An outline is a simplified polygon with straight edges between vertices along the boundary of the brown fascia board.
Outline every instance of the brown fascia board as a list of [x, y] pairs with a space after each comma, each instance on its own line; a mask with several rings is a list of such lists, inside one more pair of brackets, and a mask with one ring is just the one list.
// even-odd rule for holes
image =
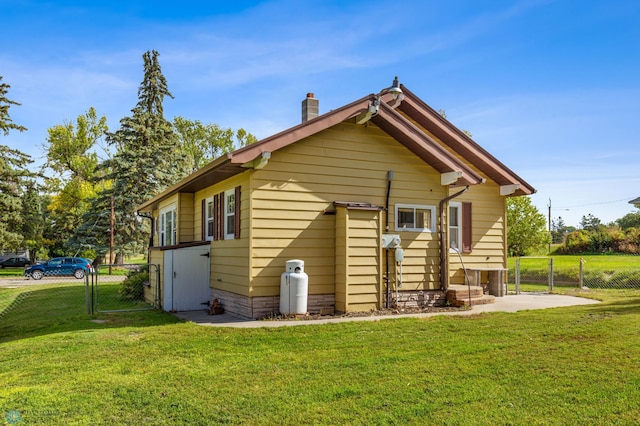
[[417, 156], [433, 167], [440, 173], [459, 171], [463, 173], [454, 186], [465, 185], [474, 185], [483, 183], [484, 179], [456, 157], [451, 154], [432, 138], [416, 126], [385, 103], [380, 104], [379, 113], [370, 120], [384, 131], [406, 147]]
[[186, 193], [192, 193], [221, 181], [240, 172], [245, 170], [236, 165], [230, 165], [229, 153], [220, 157], [166, 189], [157, 195], [137, 207], [137, 212], [147, 212], [152, 211], [157, 208], [158, 203], [163, 199], [174, 195], [181, 192]]
[[137, 211], [142, 212], [151, 211], [157, 207], [159, 201], [180, 192], [186, 193], [200, 190], [247, 170], [241, 165], [256, 159], [264, 152], [272, 152], [333, 126], [359, 114], [368, 109], [369, 103], [376, 95], [370, 95], [361, 99], [301, 124], [222, 156], [168, 188], [148, 201], [138, 206]]
[[237, 164], [244, 164], [257, 158], [264, 152], [273, 152], [312, 135], [329, 128], [353, 117], [367, 110], [370, 102], [376, 95], [370, 95], [342, 107], [319, 116], [313, 119], [301, 124], [242, 148], [235, 151], [230, 154], [231, 162]]
[[437, 137], [440, 140], [500, 185], [520, 184], [520, 188], [512, 195], [529, 195], [535, 193], [536, 189], [485, 150], [479, 145], [401, 84], [401, 89], [404, 95], [404, 99], [397, 109], [401, 111]]

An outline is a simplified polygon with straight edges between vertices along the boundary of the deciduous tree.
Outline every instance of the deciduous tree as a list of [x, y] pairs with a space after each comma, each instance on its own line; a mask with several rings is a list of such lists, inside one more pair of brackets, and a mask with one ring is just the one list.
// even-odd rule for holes
[[509, 256], [521, 256], [529, 254], [541, 249], [549, 242], [551, 237], [546, 228], [546, 222], [545, 217], [531, 202], [529, 197], [522, 196], [507, 198], [507, 239]]
[[[97, 167], [99, 159], [96, 151], [100, 141], [108, 130], [105, 116], [99, 117], [92, 106], [88, 111], [77, 118], [75, 124], [68, 122], [61, 125], [56, 125], [48, 130], [49, 135], [45, 146], [46, 158], [45, 169], [55, 174], [46, 178], [47, 188], [51, 196], [51, 202], [47, 208], [49, 214], [47, 219], [56, 225], [49, 228], [54, 234], [46, 235], [57, 243], [55, 254], [62, 255], [66, 251], [75, 253], [84, 247], [69, 246], [69, 240], [80, 226], [83, 216], [89, 208], [91, 199], [95, 197], [102, 184], [96, 180]], [[61, 251], [61, 246], [67, 249]]]
[[186, 154], [187, 160], [187, 168], [186, 172], [190, 173], [199, 169], [208, 163], [221, 155], [232, 151], [237, 145], [244, 146], [256, 141], [256, 137], [241, 128], [235, 132], [230, 128], [223, 128], [216, 124], [203, 124], [198, 120], [192, 121], [176, 115], [173, 120], [173, 125], [177, 138], [178, 142]]

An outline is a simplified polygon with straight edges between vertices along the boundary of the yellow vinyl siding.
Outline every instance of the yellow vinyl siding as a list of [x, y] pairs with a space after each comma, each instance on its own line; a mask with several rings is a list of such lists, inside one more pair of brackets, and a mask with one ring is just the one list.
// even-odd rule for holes
[[[373, 125], [367, 127], [348, 123], [343, 123], [297, 143], [274, 152], [266, 168], [253, 172], [251, 180], [252, 194], [252, 278], [254, 294], [267, 295], [279, 295], [279, 278], [286, 260], [298, 258], [305, 261], [305, 271], [309, 276], [309, 294], [334, 293], [336, 280], [335, 250], [336, 216], [322, 214], [326, 210], [333, 210], [333, 201], [354, 201], [383, 206], [385, 202], [388, 170], [394, 170], [394, 177], [391, 187], [389, 220], [390, 232], [401, 234], [406, 258], [416, 260], [403, 265], [404, 281], [408, 288], [429, 289], [438, 287], [438, 233], [396, 232], [394, 224], [394, 205], [398, 203], [437, 206], [440, 199], [446, 196], [445, 188], [440, 185], [440, 174], [392, 138]], [[271, 270], [263, 270], [261, 259], [268, 259]], [[369, 252], [376, 247], [370, 243]]]
[[211, 264], [211, 276], [210, 287], [246, 296], [250, 296], [249, 283], [250, 257], [249, 243], [250, 239], [250, 209], [249, 170], [222, 182], [195, 193], [193, 201], [194, 211], [193, 232], [199, 241], [201, 234], [202, 200], [212, 197], [216, 194], [230, 190], [241, 185], [240, 216], [240, 222], [241, 228], [240, 239], [233, 239], [212, 241], [210, 254]]
[[184, 243], [193, 242], [194, 240], [193, 224], [194, 220], [194, 202], [193, 204], [194, 195], [190, 193], [179, 193], [177, 217], [178, 215], [178, 243]]
[[350, 209], [343, 207], [338, 207], [336, 213], [335, 265], [336, 275], [336, 310], [340, 312], [359, 311], [381, 308], [382, 298], [382, 275], [380, 239], [381, 233], [381, 211]]
[[[485, 184], [472, 187], [463, 195], [455, 199], [455, 201], [472, 203], [472, 253], [462, 254], [463, 263], [466, 268], [506, 268], [505, 224], [506, 210], [505, 197], [499, 195], [499, 187], [495, 182], [488, 180]], [[451, 284], [464, 284], [464, 273], [457, 253], [449, 252], [449, 275]]]

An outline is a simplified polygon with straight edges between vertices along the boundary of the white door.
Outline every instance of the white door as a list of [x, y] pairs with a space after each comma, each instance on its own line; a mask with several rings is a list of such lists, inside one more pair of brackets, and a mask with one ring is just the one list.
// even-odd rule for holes
[[209, 286], [210, 278], [210, 260], [209, 256], [210, 246], [198, 246], [174, 250], [165, 251], [164, 258], [164, 285], [163, 308], [168, 311], [186, 311], [206, 309], [211, 295]]

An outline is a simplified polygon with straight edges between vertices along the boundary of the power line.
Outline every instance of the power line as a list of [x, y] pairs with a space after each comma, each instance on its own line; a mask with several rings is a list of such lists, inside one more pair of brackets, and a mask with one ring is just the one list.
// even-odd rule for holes
[[599, 202], [586, 204], [578, 205], [563, 207], [558, 207], [567, 209], [574, 208], [591, 206], [596, 205], [611, 204], [620, 202], [624, 201], [628, 201], [634, 198], [633, 197], [629, 197], [621, 199], [612, 201]]

